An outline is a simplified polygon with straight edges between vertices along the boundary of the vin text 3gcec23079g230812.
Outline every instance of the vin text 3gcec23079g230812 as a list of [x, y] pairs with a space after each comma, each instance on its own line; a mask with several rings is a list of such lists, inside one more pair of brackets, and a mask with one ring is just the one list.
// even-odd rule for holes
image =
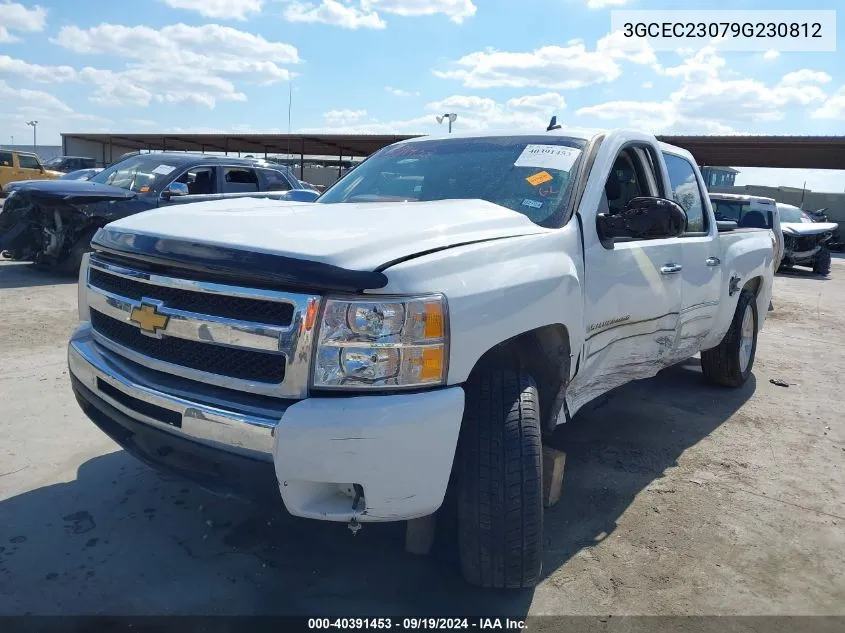
[[772, 292], [774, 241], [771, 231], [716, 222], [698, 169], [689, 153], [633, 131], [583, 135], [550, 127], [545, 133], [452, 136], [404, 141], [377, 152], [310, 205], [247, 198], [196, 203], [141, 213], [110, 223], [97, 233], [79, 271], [80, 324], [69, 343], [68, 358], [76, 398], [91, 419], [127, 450], [152, 465], [226, 492], [257, 486], [258, 480], [278, 485], [286, 510], [299, 517], [354, 523], [409, 520], [438, 512], [450, 485], [455, 489], [461, 567], [468, 582], [489, 587], [527, 587], [540, 580], [542, 551], [542, 438], [598, 395], [699, 353], [706, 381], [736, 388], [748, 379]]

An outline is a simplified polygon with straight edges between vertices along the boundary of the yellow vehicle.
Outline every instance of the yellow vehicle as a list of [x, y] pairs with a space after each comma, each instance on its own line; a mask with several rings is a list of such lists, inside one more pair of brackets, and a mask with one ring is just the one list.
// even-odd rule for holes
[[36, 154], [0, 149], [0, 195], [2, 195], [2, 189], [11, 182], [29, 180], [57, 179], [61, 177], [63, 173], [45, 169]]

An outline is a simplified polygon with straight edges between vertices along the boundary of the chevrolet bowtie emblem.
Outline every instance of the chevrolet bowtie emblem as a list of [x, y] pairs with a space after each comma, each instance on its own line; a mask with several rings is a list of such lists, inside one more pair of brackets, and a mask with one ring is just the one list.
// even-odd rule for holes
[[138, 325], [142, 331], [155, 334], [157, 331], [165, 328], [169, 320], [169, 316], [158, 313], [155, 305], [142, 303], [139, 307], [133, 308], [130, 315], [130, 320]]

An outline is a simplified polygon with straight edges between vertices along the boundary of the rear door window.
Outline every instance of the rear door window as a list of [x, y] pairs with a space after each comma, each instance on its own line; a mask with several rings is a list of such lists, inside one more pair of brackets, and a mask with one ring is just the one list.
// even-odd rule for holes
[[35, 169], [37, 170], [42, 169], [40, 163], [36, 157], [31, 155], [20, 154], [18, 155], [19, 161], [19, 167], [26, 169]]
[[254, 192], [259, 191], [259, 183], [256, 170], [248, 168], [234, 167], [224, 167], [223, 182], [223, 193], [231, 193]]
[[14, 165], [13, 154], [10, 152], [0, 152], [0, 167], [13, 167]]

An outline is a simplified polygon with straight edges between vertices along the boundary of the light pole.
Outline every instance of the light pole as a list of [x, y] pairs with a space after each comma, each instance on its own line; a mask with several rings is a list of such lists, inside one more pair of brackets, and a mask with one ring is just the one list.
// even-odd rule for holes
[[38, 121], [36, 120], [26, 122], [27, 125], [32, 126], [33, 130], [33, 151], [37, 151], [37, 136], [36, 134]]
[[458, 115], [455, 113], [447, 113], [436, 117], [438, 124], [441, 124], [444, 120], [448, 120], [449, 124], [448, 125], [448, 130], [450, 134], [452, 131], [452, 126], [453, 122], [457, 119]]

